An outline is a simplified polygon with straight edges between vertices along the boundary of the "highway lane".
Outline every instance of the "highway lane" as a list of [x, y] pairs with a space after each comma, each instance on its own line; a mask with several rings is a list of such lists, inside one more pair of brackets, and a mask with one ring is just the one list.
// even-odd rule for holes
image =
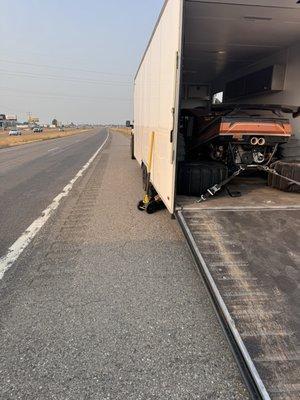
[[88, 133], [79, 134], [69, 137], [28, 144], [0, 150], [0, 257], [4, 255], [12, 244], [52, 201], [55, 197], [97, 150], [106, 138], [106, 129], [98, 129]]

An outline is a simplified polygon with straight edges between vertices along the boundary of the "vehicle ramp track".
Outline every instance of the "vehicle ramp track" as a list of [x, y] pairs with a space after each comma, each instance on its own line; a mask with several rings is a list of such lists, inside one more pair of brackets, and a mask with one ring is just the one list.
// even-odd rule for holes
[[299, 226], [300, 208], [289, 209], [279, 208], [261, 209], [257, 208], [239, 209], [201, 209], [179, 210], [176, 215], [186, 237], [212, 298], [218, 316], [226, 333], [246, 382], [254, 399], [295, 400], [300, 398], [299, 317], [300, 300], [299, 293], [300, 260], [299, 251]]

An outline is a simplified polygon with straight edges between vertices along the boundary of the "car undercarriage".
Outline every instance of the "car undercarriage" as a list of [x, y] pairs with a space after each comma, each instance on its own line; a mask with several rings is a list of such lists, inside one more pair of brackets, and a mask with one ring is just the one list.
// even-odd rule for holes
[[[182, 124], [183, 132], [187, 133], [190, 129], [190, 135], [185, 135], [187, 157], [191, 159], [200, 158], [209, 159], [225, 163], [229, 169], [234, 169], [239, 166], [245, 166], [244, 167], [269, 164], [274, 158], [278, 156], [278, 146], [285, 143], [291, 138], [292, 130], [290, 119], [283, 114], [292, 114], [297, 117], [299, 113], [299, 108], [276, 105], [246, 105], [229, 104], [227, 105], [214, 105], [209, 112], [200, 108], [183, 110], [182, 117]], [[188, 125], [192, 123], [192, 130]]]
[[[179, 193], [202, 195], [208, 190], [214, 194], [236, 177], [246, 171], [272, 173], [271, 164], [281, 159], [281, 150], [280, 146], [288, 142], [292, 135], [292, 126], [290, 118], [299, 116], [299, 108], [290, 106], [257, 104], [253, 105], [245, 104], [221, 104], [211, 106], [210, 110], [202, 108], [186, 109], [182, 110], [180, 125], [181, 149], [181, 161], [179, 165]], [[194, 183], [196, 174], [199, 181], [196, 186], [202, 189], [192, 191], [185, 183], [190, 181], [192, 176]]]

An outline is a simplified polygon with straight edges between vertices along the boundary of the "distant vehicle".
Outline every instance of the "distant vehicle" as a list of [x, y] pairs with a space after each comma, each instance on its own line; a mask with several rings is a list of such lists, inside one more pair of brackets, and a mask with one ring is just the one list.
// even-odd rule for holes
[[17, 136], [22, 134], [23, 133], [19, 130], [15, 129], [9, 131], [9, 136]]
[[60, 127], [59, 130], [60, 131], [64, 131], [65, 130], [64, 127]]
[[38, 133], [43, 132], [43, 128], [41, 127], [35, 127], [34, 129], [33, 127], [33, 132], [36, 133]]

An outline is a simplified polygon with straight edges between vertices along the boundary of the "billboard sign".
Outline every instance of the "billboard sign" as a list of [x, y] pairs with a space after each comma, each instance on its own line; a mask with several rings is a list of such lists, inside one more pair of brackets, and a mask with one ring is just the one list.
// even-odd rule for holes
[[32, 124], [36, 123], [39, 123], [39, 118], [33, 116], [29, 116], [28, 121], [30, 123], [34, 123]]
[[16, 115], [10, 114], [12, 115], [6, 115], [6, 120], [11, 121], [16, 121], [17, 119], [17, 115]]

